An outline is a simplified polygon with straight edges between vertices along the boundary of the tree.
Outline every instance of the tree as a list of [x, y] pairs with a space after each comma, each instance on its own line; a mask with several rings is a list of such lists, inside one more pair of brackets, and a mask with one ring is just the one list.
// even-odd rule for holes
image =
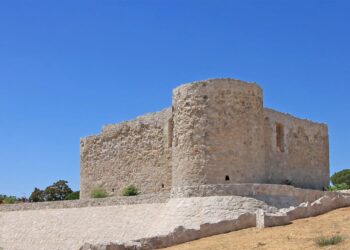
[[335, 185], [339, 185], [344, 183], [350, 186], [350, 169], [345, 169], [332, 175], [331, 180], [334, 186]]
[[46, 188], [44, 192], [46, 202], [47, 201], [51, 201], [64, 200], [66, 196], [67, 196], [73, 192], [71, 188], [67, 185], [68, 182], [64, 180], [59, 180]]
[[29, 201], [32, 202], [41, 202], [45, 201], [45, 196], [44, 191], [39, 189], [40, 188], [35, 188], [33, 192], [31, 194], [29, 198]]

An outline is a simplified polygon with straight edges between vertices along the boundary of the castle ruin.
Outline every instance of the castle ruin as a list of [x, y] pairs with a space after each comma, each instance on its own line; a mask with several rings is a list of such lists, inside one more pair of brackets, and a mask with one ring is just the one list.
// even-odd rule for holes
[[103, 127], [101, 134], [91, 136], [81, 139], [81, 199], [89, 198], [93, 189], [101, 186], [111, 195], [120, 195], [123, 188], [131, 184], [135, 185], [142, 194], [157, 193], [171, 190], [172, 196], [179, 196], [189, 190], [208, 185], [239, 184], [259, 183], [264, 184], [286, 184], [309, 189], [322, 189], [329, 185], [329, 154], [328, 129], [326, 125], [298, 118], [263, 107], [263, 91], [257, 84], [231, 79], [214, 79], [181, 85], [173, 90], [172, 107], [159, 112], [144, 115], [133, 120]]

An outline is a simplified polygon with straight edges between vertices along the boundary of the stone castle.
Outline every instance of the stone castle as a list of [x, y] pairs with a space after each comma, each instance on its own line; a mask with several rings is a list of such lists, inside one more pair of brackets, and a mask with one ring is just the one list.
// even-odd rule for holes
[[263, 107], [263, 91], [257, 84], [231, 79], [213, 79], [179, 86], [173, 90], [172, 107], [159, 112], [144, 115], [133, 120], [103, 127], [101, 134], [81, 139], [81, 199], [89, 198], [92, 190], [97, 187], [103, 187], [109, 195], [120, 195], [123, 188], [131, 184], [135, 185], [142, 194], [157, 193], [170, 190], [175, 197], [200, 187], [222, 185], [258, 183], [263, 184], [286, 184], [309, 189], [321, 189], [329, 185], [329, 154], [328, 129], [326, 125], [298, 118]]

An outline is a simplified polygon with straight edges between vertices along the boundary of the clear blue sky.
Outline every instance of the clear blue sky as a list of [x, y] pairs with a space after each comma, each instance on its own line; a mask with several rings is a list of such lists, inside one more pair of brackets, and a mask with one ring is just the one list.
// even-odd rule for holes
[[340, 0], [256, 0], [226, 1], [162, 0], [48, 1], [14, 1], [0, 1], [0, 193], [16, 195], [29, 195], [35, 186], [43, 188], [59, 179], [67, 179], [74, 190], [79, 189], [79, 138], [98, 133], [102, 125], [119, 122], [147, 112], [157, 111], [171, 105], [171, 90], [179, 84], [207, 78], [230, 77], [256, 82], [265, 89], [265, 106], [329, 124], [331, 155], [331, 172], [350, 167], [350, 111], [350, 0]]

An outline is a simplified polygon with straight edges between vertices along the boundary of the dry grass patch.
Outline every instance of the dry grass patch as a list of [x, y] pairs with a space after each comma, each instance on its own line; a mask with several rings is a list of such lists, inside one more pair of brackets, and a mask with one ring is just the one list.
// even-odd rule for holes
[[333, 235], [328, 237], [322, 236], [315, 239], [315, 243], [319, 246], [321, 247], [333, 245], [336, 245], [343, 241], [343, 237], [340, 235]]
[[350, 233], [350, 208], [341, 208], [320, 216], [297, 220], [289, 225], [263, 229], [251, 228], [220, 235], [205, 238], [168, 248], [168, 250], [249, 250], [253, 249], [262, 250], [313, 250], [350, 250], [350, 240], [348, 240]]

